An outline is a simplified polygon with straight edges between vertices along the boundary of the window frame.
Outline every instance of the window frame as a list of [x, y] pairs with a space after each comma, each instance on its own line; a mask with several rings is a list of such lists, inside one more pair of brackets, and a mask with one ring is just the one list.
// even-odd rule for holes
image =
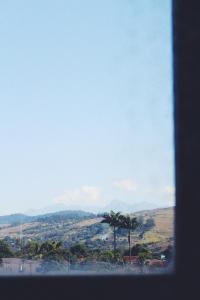
[[[148, 276], [136, 275], [89, 275], [57, 276], [53, 277], [49, 276], [9, 277], [0, 277], [0, 290], [3, 295], [2, 299], [11, 299], [20, 297], [20, 299], [55, 299], [61, 297], [68, 297], [74, 299], [84, 298], [89, 299], [122, 299], [126, 296], [133, 297], [139, 297], [139, 299], [168, 299], [177, 299], [180, 294], [193, 299], [192, 295], [198, 290], [198, 258], [200, 251], [198, 240], [198, 229], [199, 201], [198, 192], [200, 164], [199, 158], [200, 146], [198, 143], [200, 136], [200, 105], [198, 97], [199, 93], [200, 85], [198, 81], [200, 77], [200, 61], [199, 57], [200, 49], [200, 29], [200, 20], [198, 13], [200, 10], [200, 4], [198, 0], [189, 1], [185, 0], [173, 0], [173, 48], [174, 56], [173, 60], [174, 70], [174, 105], [175, 135], [176, 197], [175, 220], [176, 253], [175, 262], [175, 273], [171, 274], [153, 275]], [[192, 194], [192, 200], [188, 201]]]

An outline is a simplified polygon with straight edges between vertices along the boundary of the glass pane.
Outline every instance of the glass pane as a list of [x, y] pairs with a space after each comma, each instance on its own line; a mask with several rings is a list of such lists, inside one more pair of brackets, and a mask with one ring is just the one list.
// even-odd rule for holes
[[0, 97], [1, 101], [0, 116], [0, 154], [1, 158], [0, 177], [0, 274], [61, 274], [110, 273], [153, 274], [173, 271], [174, 225], [174, 160], [173, 127], [172, 62], [171, 0], [108, 0], [94, 1], [90, 0], [24, 1], [12, 1], [0, 3], [0, 33], [1, 39], [0, 60]]

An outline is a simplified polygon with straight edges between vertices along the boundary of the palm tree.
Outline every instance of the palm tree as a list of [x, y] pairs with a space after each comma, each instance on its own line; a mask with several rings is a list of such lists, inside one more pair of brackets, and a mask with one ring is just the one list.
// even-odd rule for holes
[[115, 213], [114, 211], [110, 211], [110, 213], [104, 213], [103, 217], [104, 219], [100, 222], [102, 223], [106, 223], [110, 225], [113, 229], [113, 241], [114, 251], [114, 255], [116, 255], [116, 229], [119, 225], [119, 221], [121, 214], [120, 216], [120, 212]]
[[127, 216], [121, 215], [120, 214], [119, 221], [119, 227], [122, 228], [127, 229], [128, 231], [128, 236], [129, 252], [129, 259], [131, 256], [131, 231], [135, 230], [139, 225], [138, 220], [137, 222], [137, 218], [131, 218], [130, 215], [125, 215]]

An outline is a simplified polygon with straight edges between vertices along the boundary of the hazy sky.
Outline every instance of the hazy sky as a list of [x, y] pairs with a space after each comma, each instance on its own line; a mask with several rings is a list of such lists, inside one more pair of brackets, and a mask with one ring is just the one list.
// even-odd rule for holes
[[167, 0], [84, 0], [43, 0], [21, 1], [9, 0], [0, 2], [0, 166], [0, 214], [23, 211], [32, 208], [38, 208], [60, 203], [81, 205], [102, 206], [114, 199], [133, 203], [145, 201], [169, 205], [173, 203], [174, 170], [173, 163], [173, 134], [171, 24], [171, 1]]

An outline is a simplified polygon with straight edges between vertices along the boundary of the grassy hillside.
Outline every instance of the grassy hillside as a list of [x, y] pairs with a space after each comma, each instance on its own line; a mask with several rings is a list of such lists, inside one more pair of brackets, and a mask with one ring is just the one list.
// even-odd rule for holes
[[144, 233], [144, 237], [141, 241], [137, 241], [141, 243], [160, 242], [173, 238], [174, 234], [174, 209], [170, 207], [171, 208], [158, 209], [147, 211], [141, 212], [134, 214], [137, 216], [143, 216], [145, 220], [146, 219], [151, 217], [154, 219], [155, 223], [155, 227], [148, 232]]

